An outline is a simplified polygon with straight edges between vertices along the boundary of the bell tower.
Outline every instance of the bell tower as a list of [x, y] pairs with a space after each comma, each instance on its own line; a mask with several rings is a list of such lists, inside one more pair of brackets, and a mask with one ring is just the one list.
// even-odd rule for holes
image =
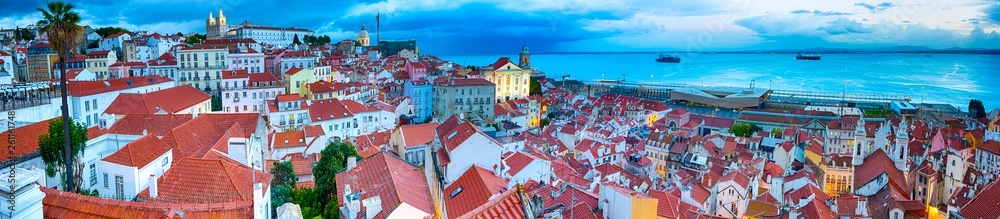
[[522, 50], [519, 54], [519, 59], [518, 66], [523, 69], [529, 69], [530, 67], [530, 53], [526, 44], [526, 43], [522, 46]]
[[909, 134], [908, 129], [908, 125], [906, 122], [904, 117], [896, 129], [896, 135], [895, 142], [893, 150], [892, 159], [894, 161], [896, 168], [905, 172], [908, 171], [907, 159], [908, 151]]
[[222, 26], [226, 26], [226, 19], [221, 8], [220, 8], [219, 12], [218, 25]]
[[856, 128], [854, 134], [854, 141], [853, 148], [854, 152], [852, 156], [852, 164], [855, 166], [859, 166], [863, 163], [864, 159], [869, 153], [867, 150], [868, 146], [865, 138], [867, 135], [865, 131], [865, 126], [864, 117], [862, 116], [858, 118]]

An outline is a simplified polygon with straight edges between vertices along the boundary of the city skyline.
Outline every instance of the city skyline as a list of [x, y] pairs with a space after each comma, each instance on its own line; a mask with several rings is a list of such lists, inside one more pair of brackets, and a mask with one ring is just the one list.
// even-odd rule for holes
[[[935, 49], [958, 47], [1000, 49], [1000, 1], [968, 0], [941, 2], [917, 1], [819, 1], [815, 2], [741, 1], [634, 1], [630, 0], [596, 1], [562, 0], [528, 1], [519, 0], [403, 1], [294, 2], [295, 7], [285, 7], [281, 1], [86, 1], [70, 1], [76, 4], [86, 26], [120, 26], [132, 30], [145, 30], [170, 33], [204, 32], [205, 18], [221, 9], [234, 25], [245, 20], [259, 24], [313, 29], [319, 35], [329, 35], [334, 39], [352, 39], [363, 24], [374, 30], [376, 13], [382, 13], [382, 38], [415, 38], [431, 53], [445, 55], [490, 54], [509, 53], [510, 48], [526, 43], [538, 52], [601, 51], [653, 51], [662, 50], [685, 51], [779, 49], [796, 49], [820, 47], [843, 48], [858, 48], [900, 46], [923, 46]], [[0, 10], [0, 23], [5, 29], [32, 24], [40, 18], [36, 10], [45, 1], [15, 1], [12, 6]]]

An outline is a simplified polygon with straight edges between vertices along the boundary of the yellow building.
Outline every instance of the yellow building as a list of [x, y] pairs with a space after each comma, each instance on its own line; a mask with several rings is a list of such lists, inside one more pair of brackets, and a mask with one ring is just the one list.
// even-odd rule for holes
[[103, 50], [105, 51], [92, 51], [87, 53], [86, 64], [86, 69], [91, 72], [94, 73], [97, 80], [104, 80], [109, 79], [109, 72], [108, 67], [112, 65], [117, 62], [117, 54], [113, 51]]
[[513, 100], [525, 98], [529, 95], [531, 71], [523, 69], [517, 65], [510, 61], [509, 57], [501, 57], [493, 64], [486, 67], [485, 73], [485, 78], [496, 85], [496, 90], [495, 94], [497, 102], [502, 102], [508, 100]]
[[290, 94], [294, 93], [304, 97], [309, 94], [308, 85], [310, 83], [317, 81], [317, 78], [314, 71], [312, 69], [294, 68], [290, 68], [283, 76], [286, 87], [286, 93]]
[[824, 180], [825, 182], [823, 186], [824, 192], [834, 198], [838, 198], [840, 194], [851, 193], [853, 188], [854, 167], [852, 164], [852, 157], [842, 156], [835, 154], [824, 158], [823, 162], [819, 166], [824, 170], [825, 174]]
[[657, 212], [658, 199], [649, 196], [644, 194], [636, 194], [632, 195], [632, 199], [631, 218], [638, 219], [654, 219], [658, 217]]

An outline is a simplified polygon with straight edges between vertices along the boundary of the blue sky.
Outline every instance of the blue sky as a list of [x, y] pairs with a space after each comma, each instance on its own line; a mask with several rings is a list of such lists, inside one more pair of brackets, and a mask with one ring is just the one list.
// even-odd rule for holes
[[[374, 38], [375, 13], [382, 13], [382, 38], [416, 38], [422, 52], [443, 55], [516, 53], [524, 42], [535, 52], [574, 51], [696, 51], [767, 49], [795, 49], [821, 47], [854, 48], [906, 45], [939, 48], [961, 47], [1000, 48], [1000, 0], [902, 0], [898, 1], [828, 0], [797, 1], [777, 0], [446, 0], [347, 0], [326, 1], [248, 0], [224, 1], [180, 0], [73, 0], [83, 17], [83, 23], [96, 26], [118, 26], [169, 33], [184, 32], [204, 32], [204, 24], [209, 12], [216, 14], [221, 7], [230, 23], [238, 23], [246, 20], [261, 24], [309, 28], [337, 39], [353, 38], [362, 24], [366, 24]], [[4, 6], [0, 8], [0, 29], [32, 23], [40, 17], [34, 9], [43, 5], [46, 0], [1, 0]]]

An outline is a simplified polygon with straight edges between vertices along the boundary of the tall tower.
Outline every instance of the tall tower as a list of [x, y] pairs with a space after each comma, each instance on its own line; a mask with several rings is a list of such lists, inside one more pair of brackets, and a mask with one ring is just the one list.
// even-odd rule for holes
[[526, 42], [522, 48], [522, 50], [519, 54], [519, 61], [518, 66], [523, 69], [529, 69], [530, 67], [530, 53], [526, 44]]
[[209, 15], [206, 21], [206, 29], [205, 31], [206, 37], [211, 38], [215, 36], [217, 34], [213, 31], [218, 30], [214, 27], [216, 27], [216, 21], [214, 17], [213, 16], [212, 12], [209, 12]]
[[893, 150], [892, 159], [894, 162], [897, 169], [904, 171], [908, 171], [908, 166], [906, 161], [906, 157], [908, 154], [908, 146], [909, 138], [908, 125], [906, 122], [904, 117], [897, 128], [896, 133], [896, 137], [894, 146]]
[[867, 135], [865, 131], [865, 124], [863, 115], [858, 118], [856, 129], [854, 133], [854, 152], [852, 156], [852, 164], [855, 166], [859, 166], [863, 163], [864, 159], [868, 154], [867, 147], [868, 149], [868, 143], [864, 140]]
[[357, 40], [360, 45], [364, 47], [366, 47], [370, 46], [370, 39], [369, 34], [366, 30], [366, 29], [365, 25], [362, 25], [361, 29], [358, 34], [357, 36]]
[[219, 12], [218, 25], [223, 27], [226, 26], [226, 19], [221, 8], [220, 7]]

